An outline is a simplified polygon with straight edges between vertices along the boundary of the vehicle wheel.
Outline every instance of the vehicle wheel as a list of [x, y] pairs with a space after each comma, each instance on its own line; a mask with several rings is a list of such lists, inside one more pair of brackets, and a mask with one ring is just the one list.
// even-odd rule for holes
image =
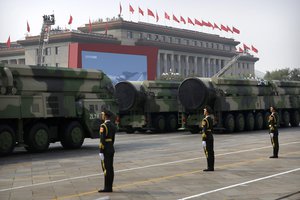
[[47, 150], [49, 146], [49, 130], [47, 126], [43, 123], [37, 123], [31, 127], [28, 134], [26, 138], [26, 144], [29, 146], [24, 148], [31, 152], [42, 152]]
[[81, 147], [83, 143], [84, 139], [84, 136], [83, 129], [80, 123], [76, 121], [73, 121], [69, 123], [64, 130], [63, 135], [61, 139], [61, 143], [64, 148], [69, 149], [77, 149]]
[[163, 115], [160, 115], [156, 116], [156, 117], [154, 121], [154, 125], [156, 133], [157, 132], [164, 132], [166, 127], [165, 118]]
[[125, 131], [127, 134], [131, 134], [135, 132], [135, 131], [132, 126], [128, 126], [128, 128], [127, 126]]
[[291, 119], [290, 124], [291, 122], [291, 126], [295, 127], [299, 126], [300, 120], [300, 116], [298, 111], [296, 110], [290, 115], [292, 116]]
[[170, 132], [173, 132], [177, 130], [178, 129], [178, 125], [177, 118], [174, 114], [172, 114], [168, 116], [167, 119], [166, 130]]
[[9, 154], [12, 152], [15, 146], [15, 135], [14, 130], [10, 127], [6, 125], [0, 125], [0, 154], [1, 156]]
[[264, 129], [268, 129], [269, 127], [269, 122], [268, 122], [270, 114], [271, 113], [267, 112], [264, 114], [263, 123], [263, 127]]
[[226, 130], [226, 131], [231, 132], [233, 132], [235, 128], [235, 123], [234, 118], [232, 114], [227, 114], [225, 119], [225, 123], [224, 126]]
[[238, 113], [235, 118], [235, 130], [238, 132], [244, 131], [245, 125], [245, 120], [243, 114], [239, 113]]
[[246, 117], [246, 120], [245, 127], [247, 131], [252, 131], [254, 128], [254, 123], [255, 125], [254, 118], [254, 117], [252, 113], [248, 113]]
[[284, 111], [283, 114], [282, 126], [284, 127], [288, 127], [290, 122], [290, 116], [288, 111]]
[[199, 126], [193, 126], [189, 127], [190, 132], [193, 134], [199, 133], [200, 131], [200, 130]]
[[263, 114], [259, 112], [259, 114], [258, 112], [255, 116], [255, 121], [254, 126], [256, 130], [261, 130], [263, 128], [264, 124], [264, 120], [262, 115]]

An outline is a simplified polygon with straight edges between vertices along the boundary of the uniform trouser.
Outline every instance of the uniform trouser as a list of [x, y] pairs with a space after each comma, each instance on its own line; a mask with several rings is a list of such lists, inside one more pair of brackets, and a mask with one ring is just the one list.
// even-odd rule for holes
[[114, 175], [113, 160], [114, 154], [104, 154], [104, 160], [101, 161], [103, 171], [104, 175], [104, 190], [112, 190], [113, 181], [114, 179]]
[[207, 168], [210, 169], [214, 169], [214, 159], [215, 161], [214, 152], [214, 141], [213, 139], [209, 139], [207, 140], [206, 141], [206, 148], [204, 149], [205, 151], [206, 156], [207, 160]]
[[273, 148], [273, 156], [278, 157], [279, 147], [278, 135], [273, 135], [275, 136], [271, 137], [271, 141]]

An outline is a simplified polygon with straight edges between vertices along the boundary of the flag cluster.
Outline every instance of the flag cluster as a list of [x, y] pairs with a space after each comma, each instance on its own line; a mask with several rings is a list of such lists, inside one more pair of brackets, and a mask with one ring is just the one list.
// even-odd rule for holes
[[[213, 29], [213, 30], [218, 29], [216, 30], [222, 31], [229, 32], [233, 34], [240, 34], [240, 30], [234, 26], [230, 27], [227, 25], [222, 25], [224, 24], [217, 25], [216, 23], [212, 23], [208, 21], [201, 20], [194, 18], [194, 19], [190, 17], [176, 16], [175, 14], [169, 15], [165, 10], [164, 15], [164, 19], [167, 20], [171, 21], [171, 15], [173, 21], [179, 24], [189, 24], [193, 26], [207, 27]], [[147, 8], [147, 15], [156, 19], [156, 22], [160, 21], [158, 20], [160, 19], [158, 14], [156, 10], [156, 16], [154, 13], [151, 9]], [[135, 10], [131, 4], [129, 4], [129, 12], [132, 14], [134, 14]], [[140, 7], [138, 7], [138, 14], [144, 16], [144, 10]], [[120, 2], [120, 16], [122, 13], [122, 7]]]
[[244, 52], [253, 51], [254, 53], [258, 53], [258, 49], [256, 48], [252, 45], [251, 44], [251, 48], [247, 45], [243, 43], [243, 46], [242, 47], [238, 47], [238, 52], [240, 53]]
[[[240, 34], [241, 32], [238, 28], [234, 26], [230, 26], [222, 24], [213, 23], [209, 21], [206, 21], [190, 17], [177, 16], [174, 14], [171, 15], [165, 11], [164, 12], [164, 19], [168, 21], [172, 20], [177, 23], [180, 24], [195, 26], [211, 28], [213, 30], [217, 30], [222, 31], [233, 34]], [[251, 44], [251, 48], [244, 44], [243, 45], [243, 50], [240, 46], [238, 52], [248, 52], [248, 50], [250, 50], [256, 53], [258, 53], [258, 49], [257, 49], [252, 45]], [[159, 16], [156, 10], [156, 16], [154, 13], [151, 9], [147, 8], [147, 15], [156, 19], [156, 23], [160, 20]], [[129, 12], [134, 15], [135, 10], [131, 4], [129, 4]], [[138, 14], [144, 16], [144, 10], [140, 7], [138, 7]], [[120, 2], [120, 16], [122, 13], [122, 7]]]

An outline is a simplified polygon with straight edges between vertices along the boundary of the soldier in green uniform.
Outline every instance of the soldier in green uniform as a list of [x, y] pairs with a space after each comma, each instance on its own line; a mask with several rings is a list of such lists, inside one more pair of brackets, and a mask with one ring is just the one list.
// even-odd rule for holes
[[269, 126], [269, 133], [271, 140], [271, 141], [273, 148], [273, 155], [269, 157], [271, 158], [278, 158], [279, 146], [278, 136], [279, 134], [278, 129], [279, 121], [279, 117], [277, 111], [276, 113], [276, 108], [273, 106], [271, 106], [270, 109], [271, 115], [270, 115], [268, 120]]
[[207, 160], [207, 169], [202, 170], [204, 171], [214, 171], [214, 159], [215, 161], [214, 154], [214, 147], [213, 128], [213, 120], [210, 114], [212, 113], [212, 111], [210, 107], [206, 106], [204, 109], [204, 113], [205, 117], [202, 121], [201, 123], [202, 129], [202, 144]]
[[101, 114], [101, 119], [105, 121], [100, 126], [100, 142], [99, 147], [100, 151], [99, 155], [101, 160], [102, 169], [104, 174], [104, 189], [97, 191], [100, 192], [112, 192], [113, 181], [114, 179], [114, 175], [113, 160], [115, 151], [114, 146], [116, 127], [113, 122], [110, 121], [111, 116], [112, 118], [113, 113], [106, 109], [104, 109], [104, 110]]

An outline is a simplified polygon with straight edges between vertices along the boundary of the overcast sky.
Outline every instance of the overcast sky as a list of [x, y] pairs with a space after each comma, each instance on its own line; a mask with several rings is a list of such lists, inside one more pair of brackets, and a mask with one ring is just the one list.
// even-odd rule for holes
[[[105, 19], [115, 17], [119, 14], [119, 5], [121, 2], [122, 8], [122, 15], [125, 20], [149, 22], [156, 24], [156, 19], [147, 16], [147, 8], [151, 9], [155, 14], [156, 10], [160, 18], [158, 24], [206, 32], [216, 34], [234, 39], [249, 46], [253, 45], [259, 51], [257, 55], [253, 52], [250, 52], [260, 59], [256, 64], [256, 69], [263, 72], [286, 68], [300, 68], [300, 52], [298, 47], [300, 47], [300, 1], [296, 0], [155, 0], [119, 0], [74, 0], [70, 1], [64, 0], [28, 0], [24, 1], [16, 0], [0, 0], [0, 41], [5, 43], [10, 35], [12, 41], [24, 39], [27, 31], [27, 20], [30, 26], [30, 35], [39, 35], [42, 24], [42, 15], [55, 13], [56, 22], [55, 27], [57, 26], [75, 29], [88, 23], [89, 19], [94, 20], [101, 18]], [[178, 18], [182, 17], [208, 21], [213, 23], [237, 27], [242, 32], [238, 35], [205, 28], [195, 27], [189, 25], [179, 24], [173, 21], [165, 21], [163, 12], [167, 12], [171, 17], [173, 13]], [[138, 6], [145, 11], [145, 17], [138, 14]], [[129, 2], [136, 11], [131, 15], [129, 11]], [[71, 27], [67, 24], [71, 14], [73, 18], [73, 22]]]

